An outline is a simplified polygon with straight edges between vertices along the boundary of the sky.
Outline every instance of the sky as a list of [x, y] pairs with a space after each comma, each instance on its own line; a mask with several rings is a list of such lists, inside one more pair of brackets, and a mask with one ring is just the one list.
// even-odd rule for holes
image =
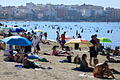
[[101, 6], [106, 7], [119, 8], [120, 10], [120, 0], [0, 0], [0, 5], [5, 6], [16, 6], [25, 5], [27, 3], [32, 2], [36, 4], [49, 4], [47, 3], [56, 4], [62, 4], [73, 5], [77, 5], [75, 4], [81, 5], [85, 3], [85, 4], [89, 4]]

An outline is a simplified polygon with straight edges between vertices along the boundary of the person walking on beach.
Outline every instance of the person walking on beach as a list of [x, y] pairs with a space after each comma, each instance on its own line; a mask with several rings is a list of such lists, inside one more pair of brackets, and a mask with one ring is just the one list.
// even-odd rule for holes
[[42, 41], [43, 33], [42, 31], [39, 36], [40, 37], [40, 41]]
[[45, 40], [47, 40], [47, 32], [44, 33]]
[[65, 37], [66, 32], [64, 32], [61, 36], [61, 46], [63, 51], [64, 46], [65, 42], [66, 44]]
[[34, 53], [37, 53], [37, 55], [40, 49], [39, 45], [40, 41], [40, 39], [36, 36], [34, 36], [32, 42], [34, 50]]
[[94, 35], [91, 36], [92, 39], [89, 41], [94, 45], [88, 49], [90, 49], [90, 61], [89, 63], [92, 67], [92, 58], [95, 58], [93, 59], [97, 58], [97, 54], [98, 55], [96, 51], [96, 36]]
[[57, 42], [61, 43], [60, 42], [60, 36], [58, 31], [56, 31], [57, 37], [56, 38]]

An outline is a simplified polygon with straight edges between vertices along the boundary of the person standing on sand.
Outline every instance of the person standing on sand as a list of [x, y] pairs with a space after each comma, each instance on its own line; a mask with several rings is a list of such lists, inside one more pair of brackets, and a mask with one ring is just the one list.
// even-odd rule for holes
[[39, 36], [40, 37], [40, 41], [42, 41], [43, 33], [42, 31]]
[[97, 37], [97, 34], [93, 35], [95, 36], [96, 45], [96, 49], [97, 55], [100, 50], [100, 41]]
[[44, 33], [45, 40], [47, 40], [47, 32]]
[[91, 36], [92, 39], [89, 41], [94, 45], [88, 49], [90, 49], [90, 62], [89, 63], [91, 67], [92, 65], [92, 58], [95, 58], [93, 59], [97, 58], [97, 54], [98, 55], [96, 51], [96, 36], [94, 35]]
[[[32, 46], [30, 44], [29, 46], [25, 46], [25, 51], [24, 49], [25, 53], [30, 53], [31, 52], [31, 48]], [[31, 41], [32, 41], [32, 37], [30, 33], [31, 32], [28, 32], [27, 37], [28, 40]]]
[[65, 37], [66, 32], [64, 32], [61, 36], [61, 46], [63, 51], [64, 46], [65, 42], [66, 44]]
[[38, 37], [34, 36], [32, 42], [34, 50], [34, 53], [37, 53], [37, 55], [40, 49], [39, 45], [40, 41], [40, 39]]
[[56, 38], [57, 42], [60, 42], [60, 36], [58, 31], [56, 31], [57, 37]]

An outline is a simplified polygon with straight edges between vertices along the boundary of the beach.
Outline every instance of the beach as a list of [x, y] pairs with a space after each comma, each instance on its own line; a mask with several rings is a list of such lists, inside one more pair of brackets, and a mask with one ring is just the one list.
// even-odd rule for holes
[[[12, 62], [5, 62], [4, 60], [5, 56], [3, 56], [3, 51], [0, 51], [0, 80], [101, 80], [97, 78], [94, 78], [92, 72], [84, 72], [72, 70], [75, 68], [80, 66], [73, 63], [61, 63], [60, 61], [64, 60], [67, 58], [62, 56], [60, 57], [47, 55], [43, 55], [43, 53], [49, 53], [51, 52], [51, 48], [55, 45], [59, 45], [58, 44], [54, 42], [50, 42], [50, 45], [46, 44], [42, 44], [42, 43], [40, 44], [41, 50], [39, 56], [47, 58], [50, 62], [45, 62], [35, 61], [42, 65], [47, 67], [51, 67], [53, 69], [48, 70], [47, 68], [46, 70], [40, 69], [30, 69], [20, 68], [16, 68], [15, 65], [20, 65], [20, 63]], [[84, 48], [83, 50], [82, 48], [82, 51], [77, 50], [73, 50], [74, 54], [72, 57], [72, 61], [74, 59], [75, 55], [79, 54], [81, 58], [82, 54], [86, 53], [88, 57], [87, 58], [88, 64], [89, 62], [89, 55], [88, 48]], [[118, 63], [109, 63], [109, 67], [112, 68], [113, 68], [118, 71], [120, 71], [120, 64]], [[106, 60], [105, 56], [99, 55], [98, 54], [98, 58], [99, 62], [102, 62]], [[114, 76], [115, 76], [117, 80], [120, 80], [120, 78], [119, 74], [114, 74]]]

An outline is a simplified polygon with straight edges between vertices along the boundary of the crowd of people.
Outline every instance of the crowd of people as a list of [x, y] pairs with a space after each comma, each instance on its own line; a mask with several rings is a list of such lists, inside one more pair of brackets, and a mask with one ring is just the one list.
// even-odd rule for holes
[[[97, 37], [96, 33], [95, 35], [92, 35], [91, 38], [90, 42], [94, 45], [90, 47], [89, 46], [89, 50], [90, 56], [89, 65], [87, 59], [88, 56], [85, 54], [84, 53], [80, 59], [79, 55], [77, 55], [74, 59], [74, 63], [76, 64], [80, 64], [80, 67], [79, 67], [81, 71], [89, 72], [93, 72], [93, 76], [98, 78], [102, 78], [112, 76], [110, 77], [115, 78], [112, 72], [116, 71], [114, 70], [109, 68], [108, 63], [106, 61], [103, 63], [99, 63], [99, 61], [97, 57], [97, 56], [101, 50], [101, 46], [100, 41]], [[41, 49], [40, 47], [40, 43], [44, 43], [43, 44], [47, 43], [47, 32], [44, 33], [44, 35], [42, 31], [38, 36], [34, 31], [32, 31], [32, 35], [30, 32], [26, 33], [27, 32], [22, 32], [22, 34], [18, 33], [14, 35], [17, 35], [27, 38], [27, 39], [32, 42], [32, 45], [28, 46], [20, 47], [22, 46], [16, 46], [15, 49], [17, 53], [18, 54], [14, 54], [14, 52], [12, 48], [11, 47], [9, 51], [10, 55], [7, 57], [8, 61], [12, 61], [16, 62], [23, 63], [24, 67], [29, 68], [43, 68], [43, 69], [45, 68], [40, 65], [35, 64], [35, 62], [30, 61], [28, 58], [28, 53], [31, 53], [32, 52], [32, 48], [34, 49], [33, 53], [36, 54], [36, 53], [39, 54]], [[52, 46], [54, 47], [50, 50], [53, 51], [49, 54], [51, 55], [58, 56], [62, 54], [67, 54], [68, 63], [69, 61], [71, 64], [71, 54], [74, 54], [71, 50], [69, 46], [65, 46], [66, 40], [67, 40], [66, 36], [66, 32], [64, 32], [60, 35], [58, 31], [56, 31], [57, 36], [56, 39], [59, 44], [60, 44], [62, 51], [58, 51], [57, 48], [58, 47], [60, 46]], [[110, 58], [110, 55], [106, 55], [108, 56], [106, 57], [109, 63], [110, 62], [120, 62], [120, 61], [116, 60], [112, 58]], [[120, 55], [120, 52], [118, 47], [117, 46], [113, 52], [113, 55]], [[76, 31], [76, 34], [77, 38], [81, 39], [82, 37], [78, 31]], [[8, 35], [7, 36], [7, 37], [12, 36], [13, 36], [13, 35], [10, 31]], [[43, 35], [45, 39], [43, 41]], [[25, 54], [20, 54], [22, 53], [27, 53]], [[74, 35], [73, 38], [75, 38]], [[89, 66], [90, 64], [90, 68]]]
[[[94, 45], [93, 46], [89, 48], [90, 58], [89, 63], [88, 65], [87, 59], [87, 55], [85, 54], [82, 55], [82, 58], [78, 57], [80, 56], [78, 54], [74, 59], [74, 63], [76, 64], [80, 64], [79, 70], [80, 69], [82, 71], [89, 72], [93, 72], [93, 76], [99, 78], [109, 78], [111, 76], [113, 78], [115, 78], [113, 74], [113, 72], [117, 72], [116, 70], [112, 69], [109, 68], [107, 61], [103, 62], [104, 63], [99, 63], [99, 61], [97, 57], [98, 53], [103, 51], [103, 47], [100, 43], [100, 40], [98, 39], [96, 34], [94, 35], [92, 35], [91, 38], [90, 42]], [[66, 39], [65, 35], [66, 33], [65, 31], [62, 35], [61, 33], [61, 38], [58, 31], [55, 33], [57, 33], [57, 37], [56, 39], [60, 44], [62, 48], [62, 50], [65, 46], [64, 44], [66, 43]], [[109, 53], [106, 58], [108, 61], [117, 62], [119, 62], [119, 60], [117, 60], [110, 58], [110, 57]], [[117, 46], [113, 52], [113, 55], [119, 55], [119, 49]], [[81, 38], [80, 39], [82, 38], [80, 34], [77, 32], [76, 33], [77, 38]], [[88, 66], [89, 64], [90, 66], [90, 67]]]

